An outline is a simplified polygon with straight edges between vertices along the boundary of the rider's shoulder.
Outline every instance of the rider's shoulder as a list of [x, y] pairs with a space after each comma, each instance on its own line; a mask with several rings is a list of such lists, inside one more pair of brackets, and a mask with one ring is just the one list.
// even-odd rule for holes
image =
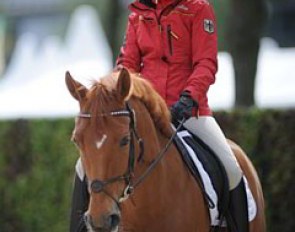
[[131, 12], [129, 15], [130, 20], [131, 19], [135, 19], [138, 18], [139, 14], [134, 12]]
[[132, 23], [138, 22], [139, 18], [140, 15], [138, 13], [132, 12], [129, 14], [129, 21], [134, 22]]

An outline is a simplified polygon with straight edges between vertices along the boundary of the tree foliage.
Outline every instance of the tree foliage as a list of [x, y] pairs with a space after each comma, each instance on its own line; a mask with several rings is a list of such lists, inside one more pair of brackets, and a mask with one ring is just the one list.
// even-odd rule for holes
[[233, 58], [235, 81], [235, 107], [250, 107], [255, 105], [254, 94], [256, 73], [260, 39], [263, 33], [267, 17], [267, 9], [266, 0], [251, 0], [247, 1], [241, 0], [230, 0], [230, 11], [228, 19], [226, 37], [227, 38], [229, 51]]

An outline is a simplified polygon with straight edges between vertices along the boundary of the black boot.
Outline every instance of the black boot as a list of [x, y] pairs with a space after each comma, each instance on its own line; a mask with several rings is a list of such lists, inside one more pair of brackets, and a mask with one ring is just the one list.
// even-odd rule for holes
[[85, 177], [83, 181], [80, 180], [80, 179], [76, 173], [75, 178], [75, 180], [72, 198], [71, 218], [70, 219], [70, 232], [85, 232], [87, 231], [84, 220], [84, 214], [86, 211], [88, 207], [89, 201], [89, 195], [87, 187], [87, 182]]
[[229, 231], [232, 232], [249, 232], [248, 211], [247, 199], [246, 190], [244, 182], [242, 177], [240, 182], [236, 188], [230, 191], [230, 197], [229, 210], [231, 221], [229, 224]]

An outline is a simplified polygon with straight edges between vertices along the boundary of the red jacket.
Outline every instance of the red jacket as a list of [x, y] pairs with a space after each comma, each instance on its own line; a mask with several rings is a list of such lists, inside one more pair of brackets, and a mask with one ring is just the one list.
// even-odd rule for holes
[[189, 91], [191, 95], [199, 104], [199, 115], [211, 115], [212, 113], [208, 105], [207, 93], [210, 85], [214, 83], [217, 69], [217, 36], [215, 26], [215, 18], [213, 10], [209, 3], [205, 0], [165, 0], [162, 4], [157, 6], [157, 9], [136, 1], [129, 6], [130, 12], [125, 41], [122, 47], [117, 61], [117, 65], [122, 65], [129, 69], [142, 74], [142, 76], [150, 81], [161, 96], [165, 99], [169, 107], [179, 99], [179, 95], [184, 91]]

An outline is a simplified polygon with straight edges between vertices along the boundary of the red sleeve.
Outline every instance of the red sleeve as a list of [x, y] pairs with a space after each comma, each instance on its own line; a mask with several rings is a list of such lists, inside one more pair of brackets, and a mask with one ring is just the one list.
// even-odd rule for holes
[[119, 68], [119, 66], [123, 66], [132, 71], [136, 72], [140, 72], [140, 67], [141, 59], [140, 52], [137, 41], [136, 31], [135, 27], [134, 22], [136, 19], [136, 15], [132, 14], [129, 17], [128, 21], [127, 28], [123, 44], [120, 50], [120, 53], [117, 59], [116, 64]]
[[192, 52], [193, 68], [193, 72], [187, 81], [185, 91], [189, 91], [192, 97], [198, 101], [204, 96], [206, 95], [210, 85], [215, 82], [215, 75], [217, 71], [217, 41], [216, 22], [213, 9], [209, 4], [203, 3], [200, 7], [199, 11], [196, 15], [193, 23], [192, 36]]

